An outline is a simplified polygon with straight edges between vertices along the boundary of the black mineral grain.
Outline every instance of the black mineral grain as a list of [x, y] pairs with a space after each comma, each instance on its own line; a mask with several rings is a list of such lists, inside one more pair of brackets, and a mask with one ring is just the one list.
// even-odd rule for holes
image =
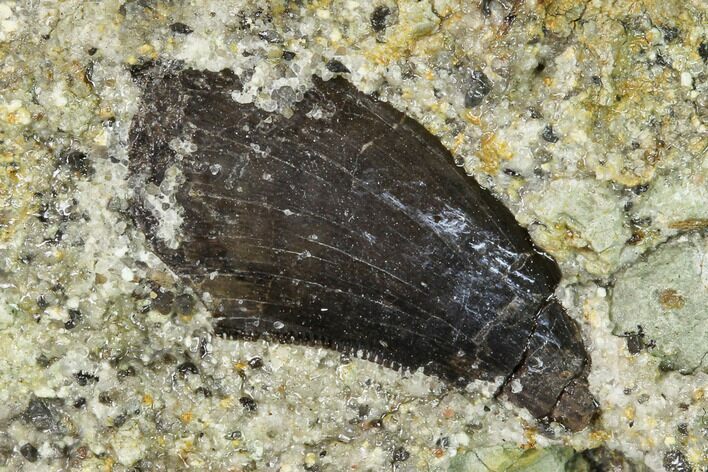
[[74, 379], [75, 377], [76, 383], [80, 386], [85, 386], [91, 383], [96, 383], [100, 380], [98, 377], [88, 372], [80, 371], [73, 374]]
[[698, 50], [698, 52], [700, 56], [704, 62], [708, 62], [708, 42], [703, 42], [699, 45]]
[[172, 23], [169, 27], [172, 32], [185, 35], [191, 34], [193, 31], [193, 29], [187, 25], [183, 23], [179, 22], [174, 22], [176, 23]]
[[375, 32], [381, 32], [385, 30], [387, 26], [387, 20], [392, 11], [386, 6], [382, 5], [375, 8], [371, 15], [370, 21], [372, 28]]
[[62, 163], [64, 164], [72, 171], [83, 176], [88, 176], [92, 171], [92, 167], [89, 158], [85, 153], [78, 151], [71, 151], [62, 156]]
[[69, 309], [68, 313], [70, 318], [64, 323], [64, 328], [68, 330], [74, 329], [79, 323], [83, 319], [80, 311], [76, 309]]
[[350, 71], [342, 62], [336, 59], [331, 59], [326, 63], [326, 67], [330, 72], [337, 73], [349, 73]]
[[22, 416], [25, 422], [32, 425], [37, 430], [43, 432], [59, 433], [64, 430], [61, 419], [62, 414], [60, 408], [63, 403], [62, 399], [52, 398], [33, 397], [30, 401]]
[[551, 143], [555, 143], [559, 141], [559, 138], [555, 133], [553, 129], [552, 125], [546, 125], [543, 130], [541, 134], [542, 139], [547, 142]]
[[177, 370], [180, 374], [184, 375], [193, 374], [198, 374], [199, 371], [197, 367], [194, 363], [190, 361], [187, 361], [182, 363], [177, 366]]
[[394, 451], [392, 457], [392, 462], [396, 463], [397, 462], [403, 462], [409, 459], [410, 455], [410, 454], [405, 448], [401, 447], [397, 447]]
[[668, 472], [692, 472], [693, 468], [684, 455], [681, 451], [677, 450], [671, 450], [666, 452], [663, 458], [663, 464], [664, 469]]
[[29, 462], [33, 463], [37, 461], [39, 456], [38, 452], [35, 446], [29, 443], [26, 443], [20, 447], [20, 452], [23, 457]]
[[243, 407], [246, 411], [255, 411], [257, 408], [257, 404], [256, 402], [253, 398], [246, 396], [239, 398], [239, 402]]
[[469, 84], [465, 96], [464, 103], [466, 108], [474, 108], [480, 105], [492, 89], [492, 83], [482, 71], [477, 70], [472, 72], [468, 81]]

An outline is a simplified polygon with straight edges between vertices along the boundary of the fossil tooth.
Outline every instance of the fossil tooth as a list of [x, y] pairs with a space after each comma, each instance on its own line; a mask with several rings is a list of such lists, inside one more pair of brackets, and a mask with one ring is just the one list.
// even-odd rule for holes
[[[454, 165], [450, 153], [420, 125], [379, 100], [361, 93], [344, 80], [320, 81], [294, 106], [290, 117], [235, 102], [230, 97], [240, 84], [233, 72], [174, 71], [156, 68], [139, 72], [145, 93], [130, 134], [130, 168], [135, 187], [133, 216], [162, 260], [200, 293], [208, 292], [217, 333], [248, 338], [261, 336], [301, 343], [319, 343], [344, 352], [362, 351], [367, 358], [393, 366], [420, 367], [451, 382], [507, 378], [501, 392], [540, 418], [549, 416], [564, 422], [572, 430], [588, 424], [596, 408], [585, 382], [589, 362], [577, 326], [551, 297], [560, 275], [555, 263], [534, 248], [527, 234], [503, 205]], [[159, 195], [172, 192], [173, 201]]]

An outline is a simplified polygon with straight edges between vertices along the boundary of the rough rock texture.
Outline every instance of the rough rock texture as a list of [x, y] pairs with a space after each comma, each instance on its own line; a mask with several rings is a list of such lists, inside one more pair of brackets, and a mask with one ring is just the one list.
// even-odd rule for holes
[[646, 472], [650, 470], [643, 465], [635, 463], [620, 453], [603, 447], [594, 448], [578, 453], [567, 447], [550, 447], [543, 450], [531, 450], [525, 451], [516, 449], [500, 447], [481, 448], [474, 452], [457, 456], [449, 470], [451, 472], [553, 472], [559, 471], [578, 472]]
[[[704, 232], [708, 221], [708, 105], [708, 4], [703, 0], [538, 0], [512, 1], [417, 0], [265, 2], [261, 0], [124, 1], [49, 0], [17, 2], [0, 0], [0, 339], [0, 466], [10, 470], [233, 470], [240, 471], [351, 470], [444, 471], [465, 457], [500, 447], [533, 454], [564, 444], [578, 451], [605, 445], [659, 472], [666, 467], [701, 470], [708, 466], [706, 423], [708, 373], [698, 368], [689, 374], [668, 370], [659, 331], [628, 326], [629, 336], [610, 319], [613, 278], [665, 241]], [[564, 275], [556, 294], [580, 326], [592, 364], [587, 381], [603, 412], [589, 428], [572, 435], [555, 423], [543, 424], [494, 393], [499, 385], [477, 380], [460, 392], [423, 373], [401, 373], [324, 348], [208, 337], [212, 315], [152, 252], [129, 217], [128, 130], [142, 93], [129, 71], [154, 60], [179, 61], [196, 70], [236, 70], [244, 85], [233, 100], [284, 113], [311, 88], [313, 75], [329, 80], [337, 69], [362, 92], [374, 93], [426, 127], [483, 187], [489, 187], [561, 267]], [[170, 237], [181, 220], [173, 195], [181, 176], [173, 170], [153, 201], [163, 208], [161, 234]], [[33, 398], [45, 399], [58, 413], [60, 432], [39, 430], [23, 417]], [[255, 356], [263, 360], [261, 369], [249, 366]], [[563, 211], [553, 202], [577, 203]]]

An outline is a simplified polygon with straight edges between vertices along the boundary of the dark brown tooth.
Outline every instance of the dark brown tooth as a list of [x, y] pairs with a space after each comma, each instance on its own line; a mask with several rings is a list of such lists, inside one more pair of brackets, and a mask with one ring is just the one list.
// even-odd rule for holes
[[[455, 383], [478, 379], [508, 378], [505, 391], [514, 402], [528, 408], [536, 416], [566, 418], [555, 410], [580, 411], [589, 396], [585, 379], [589, 362], [576, 326], [557, 303], [548, 302], [560, 277], [556, 264], [536, 249], [508, 210], [453, 163], [451, 154], [423, 127], [381, 101], [361, 93], [344, 80], [320, 81], [296, 104], [290, 117], [234, 102], [231, 94], [241, 86], [233, 72], [170, 71], [164, 67], [138, 71], [145, 94], [130, 133], [130, 168], [135, 190], [133, 216], [162, 260], [198, 292], [208, 292], [217, 332], [231, 336], [266, 336], [300, 343], [321, 343], [345, 352], [361, 350], [388, 364], [419, 368]], [[177, 170], [183, 179], [174, 194], [182, 218], [177, 245], [165, 242], [154, 199], [147, 196]], [[590, 418], [565, 422], [573, 430], [586, 426]], [[192, 152], [175, 151], [177, 142], [189, 142]], [[510, 388], [520, 382], [524, 389]]]

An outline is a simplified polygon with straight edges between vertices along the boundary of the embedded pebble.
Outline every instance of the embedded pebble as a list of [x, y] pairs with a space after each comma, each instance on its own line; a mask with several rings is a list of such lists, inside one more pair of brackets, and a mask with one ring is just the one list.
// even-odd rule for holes
[[666, 243], [650, 253], [643, 259], [618, 274], [612, 292], [611, 316], [616, 325], [615, 330], [617, 334], [641, 330], [643, 337], [653, 340], [652, 350], [664, 360], [667, 367], [690, 373], [698, 368], [708, 372], [707, 347], [708, 331], [708, 279], [705, 268], [708, 264], [708, 241], [696, 235], [676, 239]]

